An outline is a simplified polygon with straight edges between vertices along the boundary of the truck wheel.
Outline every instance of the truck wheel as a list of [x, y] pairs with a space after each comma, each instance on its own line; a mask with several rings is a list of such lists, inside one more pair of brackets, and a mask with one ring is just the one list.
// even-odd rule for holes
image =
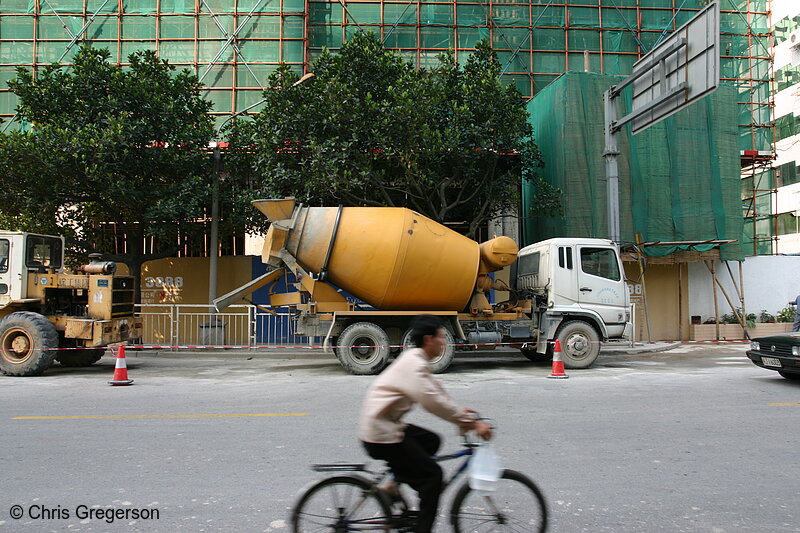
[[560, 340], [562, 352], [562, 357], [565, 367], [571, 369], [582, 369], [590, 367], [598, 357], [600, 350], [599, 336], [594, 328], [589, 324], [583, 321], [577, 320], [573, 320], [562, 324], [558, 329], [556, 337]]
[[551, 360], [552, 355], [549, 351], [546, 353], [540, 353], [533, 349], [524, 349], [520, 348], [521, 354], [529, 360], [533, 362], [542, 362]]
[[82, 367], [91, 366], [102, 358], [105, 352], [105, 348], [97, 349], [93, 349], [79, 349], [64, 351], [59, 353], [56, 358], [61, 365], [65, 367]]
[[[455, 339], [451, 332], [445, 327], [445, 340], [446, 344], [444, 349], [439, 356], [430, 361], [430, 365], [432, 373], [443, 373], [452, 363], [455, 353]], [[411, 331], [409, 328], [404, 335], [402, 343], [405, 349], [414, 347], [414, 343], [411, 339]]]
[[374, 375], [379, 373], [388, 365], [390, 350], [388, 336], [384, 330], [375, 324], [367, 322], [357, 322], [347, 327], [338, 338], [337, 343], [336, 354], [342, 366], [349, 372], [356, 375]]
[[56, 356], [59, 343], [58, 334], [53, 324], [43, 316], [32, 312], [17, 312], [9, 315], [0, 322], [0, 371], [6, 375], [15, 376], [32, 376], [40, 374], [50, 367]]

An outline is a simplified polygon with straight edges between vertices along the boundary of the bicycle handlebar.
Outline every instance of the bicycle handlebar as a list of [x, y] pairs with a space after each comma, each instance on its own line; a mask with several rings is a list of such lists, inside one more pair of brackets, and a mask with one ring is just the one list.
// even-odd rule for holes
[[[469, 414], [474, 415], [474, 420], [479, 421], [487, 422], [493, 431], [497, 426], [493, 419], [486, 417], [481, 417], [477, 411], [474, 411]], [[475, 431], [471, 430], [466, 430], [462, 435], [465, 445], [472, 446], [479, 444], [479, 440], [471, 440], [469, 436]]]

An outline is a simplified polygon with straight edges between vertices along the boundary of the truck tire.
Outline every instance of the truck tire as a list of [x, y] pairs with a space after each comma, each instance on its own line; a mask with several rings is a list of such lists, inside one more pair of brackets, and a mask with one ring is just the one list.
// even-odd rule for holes
[[55, 359], [64, 367], [82, 367], [91, 366], [102, 358], [105, 352], [105, 348], [95, 349], [89, 348], [87, 349], [77, 349], [60, 352]]
[[588, 323], [580, 320], [571, 320], [562, 324], [557, 331], [556, 338], [561, 341], [562, 359], [566, 368], [573, 369], [580, 369], [589, 368], [596, 360], [600, 351], [599, 333]]
[[32, 312], [16, 312], [9, 315], [0, 322], [0, 371], [4, 374], [11, 376], [34, 376], [42, 373], [51, 366], [57, 354], [59, 343], [58, 334], [53, 324], [43, 316]]
[[526, 349], [520, 348], [521, 354], [529, 360], [533, 362], [541, 362], [548, 361], [552, 358], [552, 354], [549, 350], [545, 353], [540, 353], [533, 349]]
[[[432, 373], [443, 373], [452, 363], [455, 353], [455, 339], [451, 332], [446, 328], [444, 328], [446, 345], [442, 353], [437, 357], [430, 361], [430, 365]], [[414, 343], [411, 339], [411, 331], [409, 328], [404, 335], [402, 343], [405, 349], [414, 347]]]
[[378, 325], [368, 322], [358, 322], [350, 325], [342, 332], [337, 341], [336, 355], [343, 367], [350, 373], [356, 375], [374, 375], [380, 373], [388, 364], [390, 355], [389, 338], [386, 332]]

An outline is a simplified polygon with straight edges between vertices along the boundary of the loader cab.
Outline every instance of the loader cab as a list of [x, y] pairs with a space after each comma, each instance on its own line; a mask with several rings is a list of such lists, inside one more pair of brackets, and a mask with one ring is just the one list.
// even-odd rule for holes
[[0, 308], [4, 307], [13, 301], [18, 301], [27, 298], [28, 272], [45, 272], [51, 270], [60, 270], [63, 266], [64, 249], [63, 238], [59, 237], [18, 232], [0, 231]]
[[40, 271], [45, 271], [50, 269], [57, 270], [63, 266], [63, 239], [58, 237], [28, 234], [25, 240], [25, 266], [29, 271], [36, 269]]

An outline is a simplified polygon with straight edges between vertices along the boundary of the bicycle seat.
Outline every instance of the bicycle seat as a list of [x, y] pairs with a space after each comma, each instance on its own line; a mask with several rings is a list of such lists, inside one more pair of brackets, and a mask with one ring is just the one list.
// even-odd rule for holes
[[312, 465], [312, 470], [319, 472], [353, 471], [357, 471], [361, 472], [366, 471], [366, 465], [362, 463], [361, 464], [351, 463], [333, 463], [331, 464], [316, 464]]

